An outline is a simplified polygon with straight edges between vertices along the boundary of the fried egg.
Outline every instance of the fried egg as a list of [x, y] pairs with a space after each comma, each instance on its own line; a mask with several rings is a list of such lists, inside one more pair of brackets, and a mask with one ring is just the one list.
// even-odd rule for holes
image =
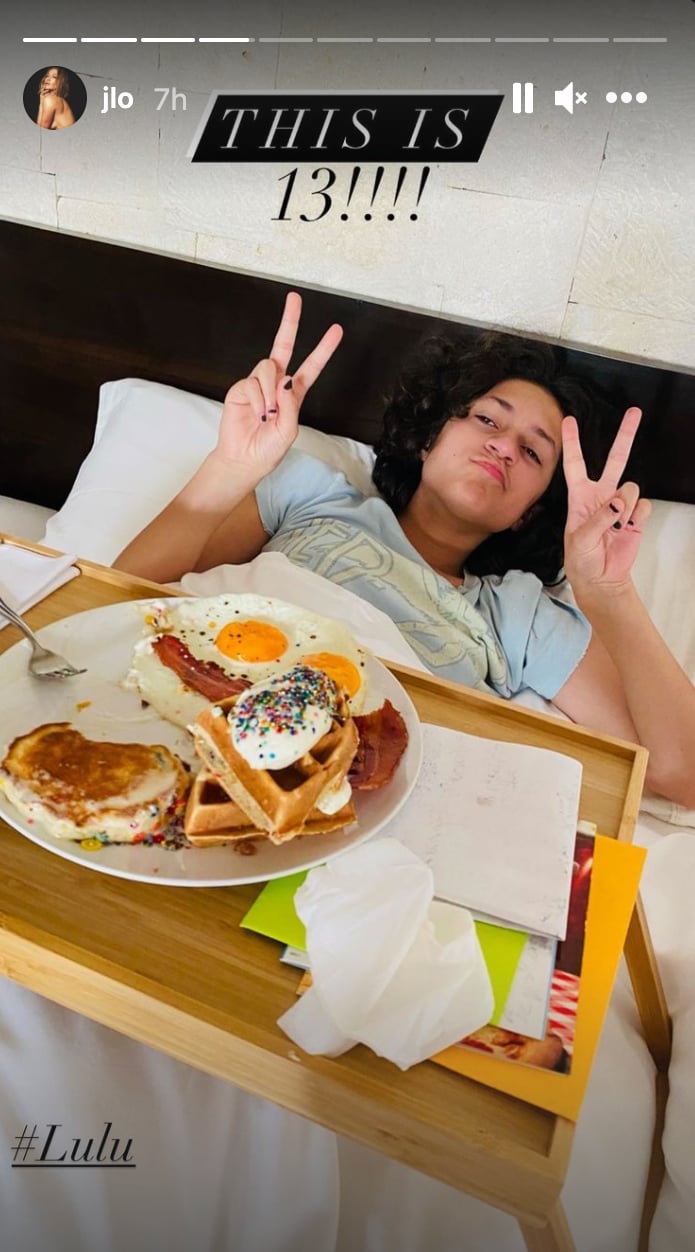
[[280, 600], [246, 593], [203, 598], [152, 602], [145, 608], [146, 635], [136, 646], [126, 685], [139, 689], [141, 696], [169, 721], [187, 727], [215, 697], [195, 691], [174, 669], [162, 663], [152, 646], [153, 640], [162, 634], [173, 634], [199, 663], [217, 666], [228, 678], [240, 678], [252, 683], [287, 672], [299, 662], [322, 671], [347, 692], [352, 713], [362, 711], [366, 696], [366, 653], [341, 623]]

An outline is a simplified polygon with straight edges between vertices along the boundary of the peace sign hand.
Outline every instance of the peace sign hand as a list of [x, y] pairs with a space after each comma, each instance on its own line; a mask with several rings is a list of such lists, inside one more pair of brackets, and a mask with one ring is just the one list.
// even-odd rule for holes
[[600, 478], [596, 482], [588, 478], [580, 444], [577, 423], [574, 417], [568, 416], [562, 421], [563, 467], [568, 490], [568, 514], [564, 540], [566, 574], [576, 594], [590, 590], [616, 591], [628, 584], [645, 525], [651, 510], [650, 501], [640, 498], [638, 485], [633, 482], [618, 484], [627, 462], [642, 415], [639, 408], [629, 408], [624, 416]]
[[292, 292], [287, 296], [281, 321], [268, 358], [260, 361], [248, 377], [234, 383], [225, 397], [215, 456], [231, 464], [248, 468], [257, 482], [277, 466], [297, 435], [299, 412], [305, 396], [328, 362], [342, 339], [342, 328], [337, 324], [332, 325], [291, 377], [287, 374], [301, 315], [302, 301], [298, 293]]

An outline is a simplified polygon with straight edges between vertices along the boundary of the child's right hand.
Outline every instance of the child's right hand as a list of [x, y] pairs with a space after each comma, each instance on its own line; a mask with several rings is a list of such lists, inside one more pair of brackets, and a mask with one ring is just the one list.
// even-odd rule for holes
[[257, 482], [277, 466], [296, 437], [300, 408], [306, 394], [318, 377], [342, 339], [342, 327], [337, 324], [331, 326], [314, 349], [289, 379], [287, 371], [294, 346], [303, 303], [297, 292], [290, 292], [287, 297], [281, 321], [268, 358], [260, 361], [248, 377], [234, 383], [225, 398], [215, 457], [231, 464], [247, 467]]

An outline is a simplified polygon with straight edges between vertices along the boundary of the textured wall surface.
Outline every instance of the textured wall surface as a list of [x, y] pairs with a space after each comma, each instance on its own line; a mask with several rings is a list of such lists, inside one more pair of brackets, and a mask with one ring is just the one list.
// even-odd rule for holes
[[[29, 14], [12, 16], [3, 53], [0, 147], [0, 214], [6, 217], [423, 309], [695, 369], [695, 146], [692, 141], [695, 6], [688, 0], [615, 0], [611, 10], [593, 0], [583, 5], [579, 28], [574, 5], [559, 15], [557, 3], [531, 12], [510, 1], [475, 8], [475, 17], [435, 0], [418, 16], [371, 11], [344, 13], [328, 2], [318, 17], [315, 5], [267, 0], [212, 13], [204, 4], [164, 10], [124, 5], [97, 19], [86, 3], [59, 14], [39, 0]], [[396, 173], [388, 166], [377, 207], [367, 222], [368, 179], [356, 191], [346, 223], [337, 211], [316, 222], [276, 220], [291, 159], [272, 165], [192, 165], [187, 153], [212, 89], [252, 91], [309, 88], [316, 90], [500, 90], [506, 96], [479, 164], [433, 164], [416, 222], [410, 220], [411, 203], [399, 203], [392, 222], [386, 218]], [[24, 36], [75, 35], [77, 43], [60, 47], [58, 60], [81, 75], [88, 91], [88, 108], [76, 126], [56, 134], [37, 128], [22, 108], [22, 91], [30, 74], [56, 57], [58, 45], [26, 44]], [[221, 35], [246, 34], [250, 44], [89, 44], [85, 36]], [[536, 84], [534, 114], [512, 114], [511, 84], [518, 79]], [[571, 82], [588, 96], [571, 114], [554, 104], [554, 91]], [[100, 114], [105, 86], [132, 93], [133, 108]], [[186, 108], [157, 107], [155, 87], [169, 85], [186, 94]], [[606, 103], [606, 91], [646, 91], [646, 104]], [[337, 166], [336, 197], [346, 201], [350, 170]], [[559, 43], [578, 34], [608, 40], [591, 44]], [[499, 37], [548, 39], [546, 43], [506, 43]], [[464, 35], [488, 43], [443, 42]], [[327, 42], [368, 36], [370, 43]], [[414, 186], [421, 167], [413, 166], [408, 176]]]

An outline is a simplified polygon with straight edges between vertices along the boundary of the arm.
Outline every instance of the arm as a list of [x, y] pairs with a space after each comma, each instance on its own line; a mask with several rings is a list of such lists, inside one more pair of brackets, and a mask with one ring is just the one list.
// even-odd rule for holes
[[260, 553], [270, 537], [263, 527], [254, 492], [250, 493], [231, 512], [210, 536], [203, 549], [194, 568], [199, 573], [223, 563], [239, 564], [251, 560]]
[[123, 550], [114, 563], [115, 568], [160, 582], [175, 581], [188, 571], [202, 571], [222, 562], [239, 563], [253, 559], [260, 552], [268, 537], [262, 527], [253, 492], [256, 483], [253, 476], [216, 458], [214, 451], [206, 459], [191, 480], [165, 509]]
[[[689, 808], [695, 807], [695, 788], [692, 765], [692, 746], [695, 742], [695, 702], [692, 684], [675, 660], [652, 622], [633, 587], [633, 595], [617, 604], [604, 622], [601, 605], [593, 615], [586, 605], [581, 607], [592, 620], [593, 632], [591, 642], [583, 659], [552, 702], [574, 721], [610, 735], [640, 743], [650, 751], [646, 780], [651, 789]], [[690, 725], [683, 741], [676, 738], [673, 711], [679, 706]]]
[[342, 329], [334, 324], [290, 379], [285, 372], [292, 354], [301, 310], [301, 298], [290, 292], [269, 358], [258, 363], [249, 377], [234, 384], [225, 398], [217, 446], [174, 500], [118, 556], [115, 567], [140, 576], [166, 582], [176, 580], [189, 570], [204, 570], [221, 561], [241, 562], [254, 558], [267, 540], [253, 495], [254, 487], [279, 463], [296, 436], [302, 400], [341, 341]]
[[637, 484], [625, 483], [618, 491], [617, 484], [626, 463], [640, 417], [639, 410], [628, 410], [599, 482], [587, 479], [574, 419], [568, 417], [563, 424], [564, 467], [568, 483], [568, 520], [565, 538], [565, 566], [578, 604], [593, 626], [592, 642], [583, 660], [555, 698], [556, 706], [575, 720], [604, 731], [638, 741], [650, 751], [647, 783], [655, 790], [688, 808], [695, 807], [695, 689], [656, 629], [636, 591], [630, 573], [650, 509], [649, 502], [640, 499]]
[[51, 128], [56, 114], [57, 103], [54, 97], [42, 97], [40, 101], [37, 123], [41, 128]]

